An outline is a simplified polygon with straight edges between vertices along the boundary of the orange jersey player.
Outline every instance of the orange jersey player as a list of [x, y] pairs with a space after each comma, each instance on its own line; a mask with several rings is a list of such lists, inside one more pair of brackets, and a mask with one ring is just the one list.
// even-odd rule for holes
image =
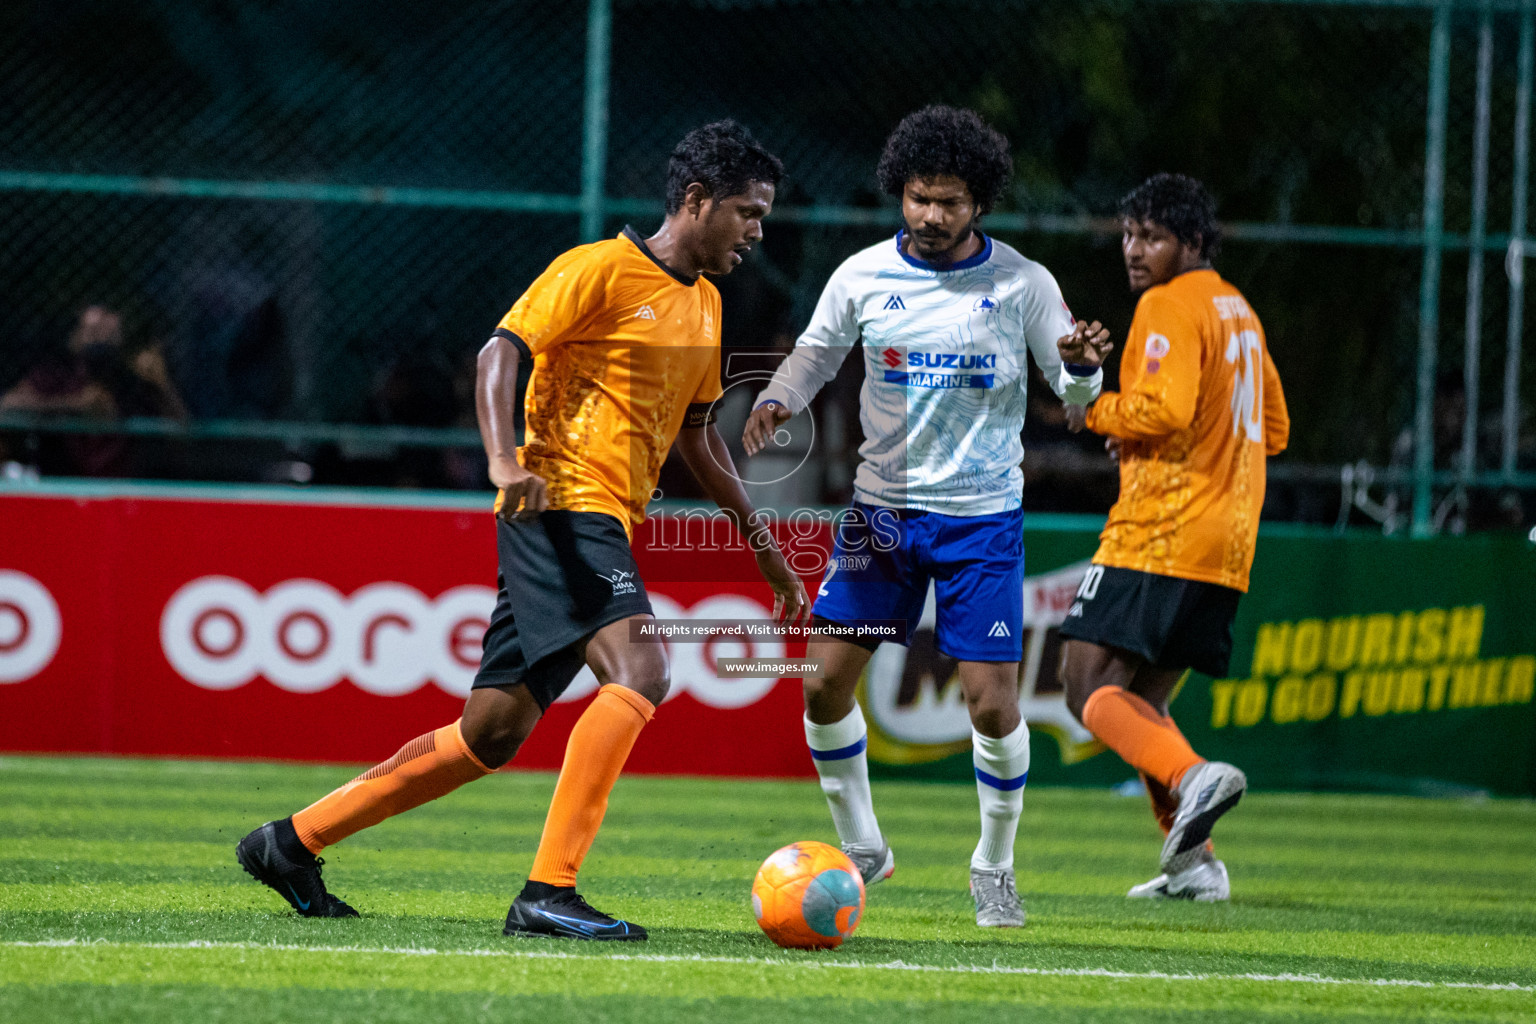
[[1198, 757], [1168, 714], [1168, 698], [1187, 669], [1225, 675], [1232, 647], [1231, 628], [1240, 596], [1247, 591], [1266, 479], [1266, 458], [1285, 449], [1290, 425], [1281, 385], [1258, 318], [1240, 292], [1211, 269], [1220, 235], [1211, 199], [1199, 181], [1160, 173], [1122, 200], [1123, 250], [1130, 286], [1141, 293], [1123, 358], [1119, 393], [1105, 392], [1086, 412], [1085, 425], [1104, 436], [1120, 463], [1120, 495], [1101, 535], [1101, 544], [1063, 624], [1062, 672], [1069, 708], [1090, 731], [1140, 772], [1165, 836], [1159, 876], [1129, 891], [1132, 897], [1226, 900], [1231, 893], [1226, 868], [1212, 853], [1208, 839], [1214, 822], [1238, 802], [1247, 785], [1240, 769]]
[[1147, 289], [1138, 303], [1120, 370], [1120, 392], [1106, 392], [1087, 410], [1087, 427], [1119, 442], [1120, 498], [1110, 510], [1095, 564], [1214, 584], [1246, 593], [1266, 483], [1266, 458], [1285, 449], [1289, 423], [1280, 381], [1268, 352], [1261, 323], [1239, 291], [1205, 264]]
[[[603, 685], [574, 727], [527, 884], [509, 908], [503, 933], [605, 940], [645, 940], [646, 929], [593, 909], [575, 890], [576, 874], [599, 829], [612, 788], [638, 735], [668, 691], [668, 670], [662, 646], [633, 640], [630, 627], [649, 621], [653, 612], [628, 542], [674, 443], [705, 491], [744, 533], [775, 596], [775, 613], [796, 620], [807, 603], [804, 590], [751, 506], [711, 414], [720, 393], [720, 294], [703, 274], [728, 274], [761, 235], [783, 167], [737, 123], [725, 120], [691, 131], [670, 155], [665, 222], [647, 239], [627, 228], [619, 237], [574, 249], [557, 258], [514, 305], [479, 354], [475, 408], [496, 497], [499, 593], [484, 640], [481, 664], [461, 719], [407, 742], [395, 755], [301, 811], [253, 830], [237, 845], [238, 862], [306, 917], [352, 917], [357, 912], [325, 889], [316, 853], [364, 828], [445, 794], [506, 764], [584, 664]], [[526, 444], [514, 449], [518, 364], [534, 363], [525, 400]]]
[[494, 331], [533, 363], [525, 399], [525, 442], [519, 452], [522, 468], [544, 480], [549, 509], [605, 514], [618, 520], [626, 532], [642, 520], [668, 449], [684, 425], [700, 426], [721, 394], [718, 326], [721, 315], [720, 291], [704, 276], [687, 280], [655, 258], [645, 241], [628, 227], [619, 237], [575, 248], [556, 259], [511, 308]]

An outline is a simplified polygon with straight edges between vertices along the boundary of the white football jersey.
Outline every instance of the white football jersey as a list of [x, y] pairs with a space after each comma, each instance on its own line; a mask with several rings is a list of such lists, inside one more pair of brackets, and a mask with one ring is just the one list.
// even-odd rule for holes
[[1086, 405], [1098, 396], [1103, 372], [1080, 376], [1069, 372], [1057, 352], [1056, 339], [1073, 331], [1074, 320], [1051, 273], [1007, 245], [984, 236], [981, 252], [940, 271], [905, 254], [901, 232], [896, 237], [865, 249], [846, 260], [828, 280], [811, 321], [756, 402], [776, 401], [797, 415], [835, 374], [852, 346], [862, 345], [865, 365], [860, 418], [865, 437], [854, 482], [856, 500], [870, 504], [974, 517], [1019, 508], [1023, 483], [1021, 434], [1026, 413], [1027, 347], [1056, 393], [1070, 403]]

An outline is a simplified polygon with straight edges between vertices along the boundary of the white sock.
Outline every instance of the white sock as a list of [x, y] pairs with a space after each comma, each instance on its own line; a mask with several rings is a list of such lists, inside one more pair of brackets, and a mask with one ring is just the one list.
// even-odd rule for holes
[[981, 838], [973, 854], [971, 864], [973, 868], [988, 870], [1011, 869], [1014, 862], [1014, 842], [1022, 805], [1023, 788], [1027, 777], [1030, 758], [1028, 725], [1023, 720], [1007, 737], [995, 738], [984, 736], [973, 729], [973, 763], [976, 773], [981, 822]]
[[816, 724], [805, 717], [806, 738], [841, 842], [876, 848], [883, 842], [874, 812], [868, 777], [866, 750], [867, 740], [866, 726], [860, 707], [856, 703], [853, 709], [843, 720], [826, 725]]

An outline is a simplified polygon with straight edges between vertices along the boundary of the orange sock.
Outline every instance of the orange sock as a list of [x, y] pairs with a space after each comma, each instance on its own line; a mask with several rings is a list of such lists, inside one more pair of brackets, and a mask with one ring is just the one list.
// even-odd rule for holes
[[462, 736], [459, 720], [406, 743], [392, 758], [378, 765], [293, 816], [294, 829], [305, 846], [312, 854], [380, 821], [447, 794], [458, 787], [492, 772], [469, 749]]
[[1165, 835], [1169, 832], [1177, 810], [1177, 802], [1170, 789], [1143, 771], [1139, 771], [1139, 775], [1146, 789], [1153, 814], [1161, 830]]
[[1125, 761], [1168, 789], [1175, 789], [1187, 769], [1204, 761], [1192, 749], [1170, 718], [1163, 716], [1140, 696], [1113, 685], [1105, 685], [1094, 691], [1083, 708], [1083, 724], [1099, 739], [1121, 756]]
[[605, 685], [571, 731], [561, 770], [529, 879], [557, 886], [574, 886], [577, 873], [597, 834], [606, 811], [609, 795], [642, 728], [654, 716], [655, 707], [636, 691], [614, 684]]

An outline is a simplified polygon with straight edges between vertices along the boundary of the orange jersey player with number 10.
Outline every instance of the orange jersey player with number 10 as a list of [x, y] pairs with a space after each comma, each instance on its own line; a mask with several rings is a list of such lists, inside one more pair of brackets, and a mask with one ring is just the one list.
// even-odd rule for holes
[[1104, 436], [1120, 463], [1120, 494], [1101, 535], [1101, 544], [1062, 626], [1062, 674], [1070, 710], [1098, 738], [1140, 772], [1165, 837], [1159, 876], [1129, 891], [1131, 897], [1226, 900], [1230, 893], [1227, 871], [1209, 846], [1211, 827], [1245, 792], [1246, 776], [1232, 765], [1206, 761], [1194, 752], [1168, 713], [1168, 700], [1187, 669], [1224, 676], [1229, 664], [1236, 607], [1248, 584], [1266, 481], [1266, 458], [1285, 449], [1290, 425], [1283, 392], [1258, 319], [1242, 294], [1210, 266], [1221, 239], [1212, 201], [1198, 180], [1160, 173], [1122, 200], [1123, 254], [1131, 288], [1141, 293], [1123, 354], [1119, 393], [1105, 392], [1086, 410], [1085, 426]]
[[[628, 542], [674, 443], [703, 489], [745, 536], [775, 597], [775, 615], [797, 621], [807, 604], [805, 591], [749, 502], [713, 420], [720, 384], [720, 295], [703, 274], [729, 274], [761, 235], [783, 167], [737, 123], [723, 120], [689, 132], [670, 155], [664, 224], [647, 239], [628, 229], [613, 239], [579, 247], [557, 258], [517, 301], [479, 354], [475, 407], [496, 497], [499, 596], [485, 635], [481, 664], [461, 719], [407, 742], [393, 757], [288, 818], [265, 823], [237, 844], [238, 862], [305, 916], [358, 916], [322, 884], [317, 853], [362, 829], [439, 797], [506, 764], [584, 664], [603, 686], [573, 728], [528, 881], [509, 909], [503, 933], [599, 940], [645, 940], [646, 929], [593, 909], [575, 890], [576, 874], [596, 837], [611, 791], [637, 737], [669, 690], [668, 665], [661, 645], [634, 638], [631, 628], [651, 621], [652, 609]], [[515, 449], [518, 364], [531, 358], [533, 366], [524, 403], [527, 444]]]

